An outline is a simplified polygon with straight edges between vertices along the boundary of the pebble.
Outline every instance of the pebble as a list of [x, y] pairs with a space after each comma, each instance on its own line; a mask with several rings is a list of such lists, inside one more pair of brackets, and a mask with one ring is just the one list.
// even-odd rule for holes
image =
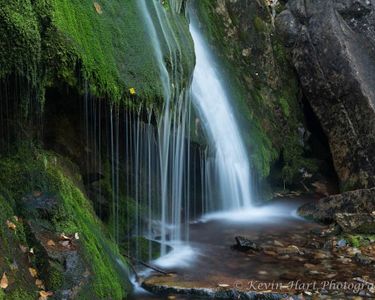
[[274, 240], [274, 245], [280, 247], [284, 247], [284, 244], [277, 240]]
[[269, 256], [277, 256], [277, 253], [273, 251], [264, 251], [265, 254]]
[[355, 261], [363, 265], [369, 265], [373, 263], [373, 259], [365, 255], [364, 255], [357, 253], [355, 256]]
[[328, 258], [329, 256], [328, 254], [320, 252], [319, 252], [314, 255], [314, 259], [319, 259], [319, 260]]
[[340, 248], [346, 247], [348, 243], [345, 239], [342, 239], [337, 242], [337, 247]]
[[300, 254], [300, 251], [298, 247], [294, 245], [291, 245], [286, 248], [283, 248], [277, 249], [277, 252], [280, 254]]

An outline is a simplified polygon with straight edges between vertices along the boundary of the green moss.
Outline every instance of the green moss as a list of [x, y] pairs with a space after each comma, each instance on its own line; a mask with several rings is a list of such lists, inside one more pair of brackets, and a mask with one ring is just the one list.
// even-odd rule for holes
[[[124, 276], [117, 263], [121, 260], [118, 249], [108, 237], [105, 228], [95, 216], [91, 204], [73, 181], [76, 176], [72, 175], [63, 160], [59, 157], [36, 148], [21, 147], [15, 154], [8, 158], [0, 158], [0, 181], [7, 187], [15, 199], [20, 199], [20, 196], [36, 190], [57, 195], [61, 207], [52, 221], [56, 231], [70, 234], [79, 233], [84, 253], [84, 257], [92, 269], [92, 292], [100, 299], [122, 299], [126, 296]], [[56, 272], [51, 286], [59, 285], [60, 281]]]
[[28, 292], [20, 288], [10, 292], [9, 294], [7, 293], [4, 299], [9, 300], [33, 300], [37, 299], [36, 295], [37, 295], [36, 291], [35, 294], [31, 294]]
[[[82, 93], [89, 91], [94, 95], [107, 98], [115, 102], [121, 101], [136, 107], [145, 102], [160, 105], [163, 95], [158, 66], [154, 54], [153, 45], [136, 0], [95, 1], [100, 7], [100, 12], [96, 12], [93, 0], [47, 0], [2, 1], [0, 8], [0, 33], [2, 37], [0, 44], [0, 79], [12, 74], [25, 78], [33, 83], [33, 87], [43, 99], [45, 86], [66, 84], [77, 89]], [[180, 62], [184, 67], [183, 75], [186, 84], [190, 78], [194, 60], [192, 42], [188, 33], [188, 23], [184, 15], [173, 13], [167, 1], [165, 9], [176, 41], [182, 51], [178, 54]], [[137, 97], [130, 97], [129, 88], [136, 88]], [[168, 49], [162, 44], [166, 60], [170, 54]]]
[[357, 236], [349, 236], [348, 240], [349, 244], [353, 247], [358, 248], [361, 246], [361, 242], [359, 237]]
[[8, 1], [4, 0], [0, 2], [0, 67], [0, 79], [6, 74], [14, 72], [20, 74], [24, 74], [35, 86], [37, 78], [37, 67], [40, 59], [41, 47], [41, 38], [37, 18], [31, 0], [20, 0]]
[[264, 33], [268, 31], [268, 24], [264, 21], [258, 16], [255, 16], [254, 20], [253, 21], [254, 26], [256, 31], [260, 33]]
[[54, 262], [49, 262], [50, 267], [49, 267], [48, 271], [48, 275], [46, 278], [46, 286], [48, 290], [54, 291], [58, 290], [63, 286], [64, 280], [63, 270], [62, 266]]

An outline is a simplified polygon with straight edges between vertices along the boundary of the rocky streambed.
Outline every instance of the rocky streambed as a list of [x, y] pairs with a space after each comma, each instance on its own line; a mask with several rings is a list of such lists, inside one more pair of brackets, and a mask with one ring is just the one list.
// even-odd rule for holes
[[292, 212], [300, 203], [283, 201], [289, 214], [272, 215], [261, 220], [236, 221], [214, 220], [198, 223], [191, 226], [191, 246], [194, 251], [194, 256], [187, 265], [179, 265], [169, 268], [170, 275], [153, 274], [142, 281], [143, 288], [165, 299], [205, 298], [226, 299], [301, 299], [305, 298], [320, 299], [358, 299], [375, 297], [375, 237], [370, 235], [353, 235], [343, 232], [335, 225], [321, 225], [292, 216]]

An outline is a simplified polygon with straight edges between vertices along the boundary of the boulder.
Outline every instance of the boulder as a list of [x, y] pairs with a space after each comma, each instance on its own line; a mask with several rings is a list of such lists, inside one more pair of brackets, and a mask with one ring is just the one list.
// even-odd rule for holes
[[291, 53], [292, 62], [298, 75], [304, 96], [309, 103], [318, 119], [328, 140], [335, 168], [343, 191], [375, 187], [375, 60], [375, 0], [289, 0], [285, 9], [277, 18], [276, 23], [277, 29]]
[[347, 233], [370, 234], [375, 234], [375, 214], [366, 214], [360, 213], [356, 214], [344, 213], [336, 213], [335, 216], [335, 221], [340, 227], [343, 231]]
[[358, 214], [371, 215], [375, 210], [375, 187], [370, 189], [363, 189], [342, 193], [343, 194], [334, 195], [321, 199], [317, 202], [313, 203], [311, 202], [304, 205], [298, 209], [298, 213], [305, 218], [313, 219], [319, 222], [326, 223], [335, 223], [337, 217], [341, 220], [347, 217], [339, 214]]

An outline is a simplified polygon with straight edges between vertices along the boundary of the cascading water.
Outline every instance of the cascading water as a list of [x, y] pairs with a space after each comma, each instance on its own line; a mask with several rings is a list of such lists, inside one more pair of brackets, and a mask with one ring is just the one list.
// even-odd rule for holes
[[[186, 223], [189, 219], [188, 197], [189, 173], [189, 147], [186, 146], [187, 126], [189, 122], [189, 94], [183, 82], [186, 75], [181, 62], [182, 52], [176, 37], [176, 33], [171, 24], [164, 7], [157, 1], [139, 0], [138, 4], [147, 28], [148, 34], [153, 44], [155, 58], [159, 68], [164, 97], [164, 106], [158, 121], [158, 138], [160, 165], [160, 227], [161, 255], [165, 255], [167, 251], [167, 240], [178, 241], [188, 236]], [[177, 1], [172, 1], [173, 12], [171, 17], [181, 9], [182, 5]], [[149, 217], [155, 217], [155, 211], [149, 213]], [[167, 70], [166, 59], [169, 63]], [[166, 46], [165, 50], [162, 45]], [[152, 238], [151, 231], [149, 234]]]
[[251, 191], [250, 186], [251, 182], [250, 169], [250, 165], [243, 141], [231, 107], [229, 97], [220, 77], [219, 69], [216, 67], [215, 62], [204, 39], [199, 31], [196, 23], [193, 18], [190, 29], [194, 41], [196, 58], [196, 65], [193, 78], [192, 89], [192, 93], [193, 103], [203, 121], [203, 126], [207, 134], [210, 144], [210, 150], [206, 159], [205, 168], [205, 179], [206, 193], [204, 197], [206, 200], [205, 211], [225, 211], [251, 207]]
[[[195, 217], [205, 212], [232, 210], [251, 206], [250, 185], [250, 168], [245, 149], [224, 87], [203, 39], [193, 23], [190, 28], [194, 41], [197, 61], [192, 86], [189, 71], [181, 61], [187, 49], [181, 50], [181, 36], [188, 34], [178, 27], [179, 22], [172, 18], [178, 18], [179, 12], [184, 9], [183, 0], [170, 1], [169, 13], [160, 1], [137, 0], [138, 15], [144, 20], [140, 26], [152, 44], [154, 60], [157, 66], [163, 98], [163, 106], [140, 105], [136, 110], [127, 109], [115, 104], [106, 105], [99, 100], [91, 97], [85, 97], [86, 133], [88, 155], [87, 174], [97, 174], [99, 179], [102, 174], [110, 174], [108, 182], [96, 183], [89, 188], [94, 196], [99, 214], [108, 215], [114, 237], [119, 245], [135, 244], [135, 251], [129, 254], [146, 259], [154, 259], [156, 254], [165, 255], [170, 244], [178, 245], [179, 241], [188, 240], [189, 234], [189, 222], [191, 215]], [[209, 143], [208, 149], [193, 148], [190, 142], [190, 109], [191, 98], [203, 123]], [[105, 207], [105, 198], [112, 199], [110, 207]], [[145, 241], [148, 245], [146, 257], [144, 252]], [[161, 249], [155, 249], [155, 239], [159, 244]], [[139, 237], [147, 237], [146, 241]], [[189, 57], [191, 64], [194, 59]]]

